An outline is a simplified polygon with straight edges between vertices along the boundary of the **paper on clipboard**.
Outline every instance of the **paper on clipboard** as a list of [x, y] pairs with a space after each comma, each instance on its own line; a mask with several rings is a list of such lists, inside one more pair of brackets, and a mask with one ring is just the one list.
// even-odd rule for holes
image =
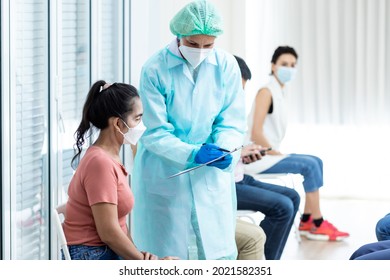
[[219, 160], [226, 156], [226, 155], [231, 154], [243, 148], [244, 147], [243, 145], [241, 146], [236, 148], [231, 151], [225, 153], [219, 157], [207, 162], [197, 166], [187, 169], [172, 175], [167, 178], [168, 179], [184, 174], [197, 169], [205, 166], [209, 164]]

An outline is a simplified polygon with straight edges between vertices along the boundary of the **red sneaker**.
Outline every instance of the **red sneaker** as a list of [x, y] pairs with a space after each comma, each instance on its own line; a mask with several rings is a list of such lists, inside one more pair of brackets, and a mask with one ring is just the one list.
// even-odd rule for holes
[[324, 220], [321, 225], [317, 228], [313, 223], [313, 225], [309, 233], [306, 235], [308, 239], [314, 240], [331, 241], [339, 241], [349, 237], [349, 233], [340, 231], [333, 225], [326, 220]]
[[304, 222], [300, 221], [299, 227], [299, 231], [300, 235], [305, 236], [307, 236], [310, 232], [310, 231], [314, 225], [313, 223], [313, 219], [310, 217], [308, 221]]

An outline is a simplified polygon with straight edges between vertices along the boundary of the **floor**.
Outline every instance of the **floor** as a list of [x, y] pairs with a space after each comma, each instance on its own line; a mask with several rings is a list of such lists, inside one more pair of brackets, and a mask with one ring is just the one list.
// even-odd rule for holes
[[350, 237], [344, 241], [336, 242], [313, 241], [302, 237], [300, 244], [297, 240], [293, 229], [291, 233], [282, 256], [282, 260], [348, 260], [352, 253], [363, 244], [376, 241], [375, 232], [375, 225], [378, 220], [390, 211], [390, 207], [388, 201], [360, 200], [356, 200], [323, 198], [321, 202], [324, 215], [328, 220], [341, 230], [346, 231], [350, 233]]
[[[355, 199], [337, 196], [321, 193], [321, 210], [325, 218], [339, 229], [350, 233], [350, 237], [343, 241], [335, 242], [307, 240], [304, 236], [299, 243], [293, 227], [282, 256], [282, 260], [348, 260], [352, 253], [362, 245], [376, 241], [375, 226], [378, 220], [390, 212], [389, 200], [385, 197], [384, 199], [373, 198], [359, 199]], [[292, 187], [296, 189], [301, 197], [301, 212], [303, 211], [304, 199], [305, 195], [301, 183], [303, 178], [299, 175], [286, 175], [278, 176], [262, 175], [258, 175], [257, 179], [271, 183]], [[260, 213], [251, 214], [257, 224], [264, 216]], [[296, 218], [296, 225], [298, 226], [300, 214]]]
[[[342, 241], [336, 242], [314, 241], [302, 237], [300, 242], [298, 242], [294, 228], [292, 230], [282, 256], [282, 260], [348, 260], [352, 253], [362, 245], [368, 243], [376, 241], [375, 230], [375, 226], [377, 221], [386, 214], [390, 212], [390, 207], [388, 201], [372, 200], [359, 200], [328, 198], [322, 198], [321, 202], [322, 210], [324, 214], [324, 218], [327, 219], [336, 226], [340, 230], [350, 232], [350, 237]], [[250, 215], [258, 224], [264, 215], [257, 213]], [[297, 225], [299, 223], [297, 214]]]

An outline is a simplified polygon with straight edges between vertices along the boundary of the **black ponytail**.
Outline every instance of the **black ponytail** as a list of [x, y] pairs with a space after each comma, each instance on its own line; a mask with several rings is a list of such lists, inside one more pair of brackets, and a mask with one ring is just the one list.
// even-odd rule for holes
[[87, 139], [92, 133], [86, 134], [93, 126], [101, 130], [108, 126], [108, 119], [111, 117], [119, 117], [123, 119], [126, 119], [128, 115], [132, 113], [135, 98], [139, 98], [136, 88], [130, 85], [121, 83], [115, 83], [109, 86], [104, 87], [107, 83], [103, 80], [99, 80], [93, 84], [88, 94], [83, 108], [82, 119], [75, 133], [75, 138], [76, 142], [74, 146], [75, 154], [71, 162], [72, 169], [76, 169], [78, 165], [82, 151], [82, 147]]

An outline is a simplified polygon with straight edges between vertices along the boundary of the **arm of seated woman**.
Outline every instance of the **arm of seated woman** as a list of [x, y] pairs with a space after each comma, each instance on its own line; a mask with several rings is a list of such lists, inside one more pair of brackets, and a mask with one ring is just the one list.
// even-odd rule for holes
[[144, 255], [138, 250], [134, 244], [129, 238], [122, 230], [118, 221], [117, 210], [117, 205], [109, 203], [98, 203], [91, 206], [94, 219], [99, 236], [104, 243], [108, 245], [111, 249], [124, 259], [140, 260], [144, 260]]

